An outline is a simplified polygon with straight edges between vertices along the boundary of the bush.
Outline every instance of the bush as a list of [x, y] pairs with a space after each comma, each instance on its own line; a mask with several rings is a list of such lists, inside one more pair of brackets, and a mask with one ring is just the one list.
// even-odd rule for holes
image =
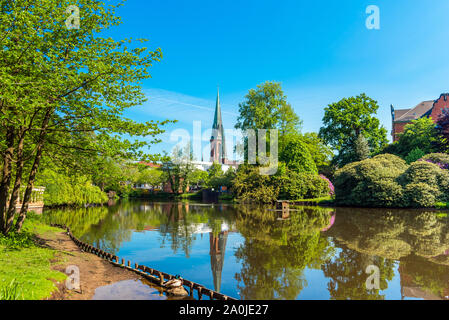
[[402, 185], [413, 183], [424, 183], [433, 186], [444, 187], [445, 183], [449, 180], [449, 173], [446, 171], [441, 169], [438, 165], [432, 163], [426, 162], [418, 161], [411, 164], [409, 168], [403, 173], [399, 179]]
[[340, 204], [373, 207], [434, 207], [437, 202], [445, 202], [449, 200], [449, 171], [443, 170], [436, 164], [422, 161], [417, 161], [408, 166], [405, 161], [394, 155], [383, 154], [370, 159], [350, 164], [335, 172], [335, 182], [336, 202]]
[[243, 201], [249, 202], [272, 203], [278, 199], [293, 200], [318, 198], [326, 196], [330, 193], [329, 184], [327, 180], [321, 178], [318, 174], [305, 172], [298, 172], [288, 169], [284, 162], [280, 162], [276, 175], [271, 176], [265, 175], [261, 175], [257, 166], [244, 165], [240, 166], [233, 181], [233, 186], [232, 190], [237, 198]]
[[416, 161], [424, 156], [425, 154], [420, 148], [416, 148], [409, 152], [409, 153], [405, 158], [406, 162], [409, 164]]
[[46, 206], [71, 205], [75, 205], [79, 206], [87, 204], [93, 204], [104, 203], [108, 201], [107, 195], [101, 191], [99, 187], [93, 185], [86, 177], [80, 176], [71, 179], [66, 176], [51, 170], [45, 170], [40, 177], [40, 184], [46, 187], [44, 195], [44, 202]]
[[382, 154], [370, 159], [352, 163], [337, 171], [334, 180], [336, 202], [345, 205], [372, 206], [394, 206], [400, 196], [402, 195], [401, 188], [394, 180], [407, 169], [407, 165], [405, 161], [396, 156], [388, 154]]
[[358, 184], [356, 188], [353, 190], [351, 199], [355, 204], [359, 206], [380, 207], [399, 207], [403, 206], [402, 200], [403, 194], [402, 188], [396, 181], [389, 179], [380, 179], [378, 180], [370, 181], [366, 181]]
[[444, 169], [448, 169], [449, 171], [449, 154], [443, 153], [431, 153], [418, 160], [420, 161], [424, 161], [436, 164], [441, 168]]
[[321, 179], [325, 180], [328, 184], [328, 195], [330, 196], [334, 196], [335, 194], [335, 190], [334, 186], [330, 180], [325, 176], [322, 174], [319, 175]]
[[405, 196], [405, 200], [409, 207], [414, 207], [418, 208], [427, 207], [432, 207], [436, 205], [437, 199], [440, 193], [437, 187], [432, 187], [431, 185], [424, 183], [412, 183], [407, 185], [406, 186], [404, 192]]
[[318, 175], [309, 173], [299, 173], [289, 170], [287, 174], [283, 184], [281, 184], [280, 198], [287, 200], [297, 200], [318, 198], [324, 196], [328, 195], [330, 192], [329, 185], [327, 181], [323, 179]]
[[26, 248], [33, 247], [35, 244], [34, 239], [34, 235], [29, 232], [23, 231], [20, 233], [15, 232], [11, 232], [6, 236], [0, 233], [0, 245], [2, 245], [10, 249]]
[[245, 202], [271, 203], [275, 201], [279, 194], [279, 186], [272, 180], [274, 180], [272, 176], [260, 175], [258, 166], [242, 165], [238, 168], [234, 181], [233, 179], [233, 186], [232, 190], [238, 199]]

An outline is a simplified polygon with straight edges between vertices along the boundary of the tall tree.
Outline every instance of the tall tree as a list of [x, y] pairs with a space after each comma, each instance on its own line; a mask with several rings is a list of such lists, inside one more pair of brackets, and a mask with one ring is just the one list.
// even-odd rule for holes
[[[300, 133], [302, 122], [296, 114], [291, 106], [288, 102], [280, 83], [274, 82], [266, 82], [257, 86], [257, 89], [251, 89], [245, 97], [245, 101], [239, 104], [239, 116], [235, 128], [245, 130], [251, 129], [255, 131], [257, 136], [257, 130], [263, 129], [267, 130], [272, 129], [279, 129], [279, 149], [282, 150], [285, 146], [287, 142], [287, 136]], [[245, 143], [245, 151], [247, 147]]]
[[190, 179], [195, 169], [193, 163], [192, 165], [193, 156], [191, 148], [191, 144], [187, 144], [184, 148], [176, 147], [174, 148], [170, 157], [166, 156], [163, 161], [161, 169], [165, 174], [164, 180], [170, 184], [171, 189], [173, 193], [178, 194], [181, 192], [185, 193], [190, 183]]
[[[152, 51], [130, 40], [118, 41], [100, 36], [101, 31], [120, 24], [120, 18], [115, 15], [116, 6], [97, 0], [79, 1], [78, 8], [71, 13], [66, 13], [69, 7], [73, 8], [73, 2], [66, 0], [40, 0], [36, 2], [26, 0], [0, 1], [0, 44], [2, 49], [0, 53], [0, 131], [1, 149], [0, 158], [2, 170], [0, 184], [0, 232], [6, 234], [11, 230], [16, 216], [14, 208], [20, 187], [26, 185], [21, 209], [15, 228], [20, 230], [24, 221], [38, 170], [43, 156], [51, 152], [57, 158], [66, 160], [78, 154], [86, 158], [99, 155], [113, 157], [119, 155], [129, 159], [143, 156], [142, 147], [150, 143], [142, 140], [130, 141], [122, 137], [126, 134], [132, 137], [140, 136], [154, 137], [162, 131], [158, 122], [137, 123], [123, 117], [123, 112], [128, 108], [146, 101], [139, 82], [150, 77], [149, 68], [163, 56], [160, 49]], [[73, 19], [75, 11], [79, 11], [79, 28], [74, 28]]]
[[331, 148], [319, 137], [317, 133], [312, 132], [310, 133], [306, 133], [301, 136], [301, 140], [305, 143], [318, 169], [321, 170], [329, 166], [331, 160], [334, 155]]
[[356, 161], [361, 161], [369, 158], [371, 153], [370, 151], [370, 147], [367, 140], [366, 139], [362, 133], [360, 133], [356, 140], [354, 145], [354, 149], [355, 157]]
[[355, 160], [353, 152], [356, 139], [362, 132], [367, 140], [371, 150], [374, 154], [378, 152], [388, 143], [386, 129], [380, 125], [380, 121], [374, 116], [376, 114], [379, 107], [376, 101], [362, 93], [355, 97], [344, 98], [338, 102], [330, 104], [325, 109], [325, 114], [323, 118], [323, 126], [320, 130], [319, 136], [335, 150], [338, 151], [338, 155], [333, 160], [340, 166]]

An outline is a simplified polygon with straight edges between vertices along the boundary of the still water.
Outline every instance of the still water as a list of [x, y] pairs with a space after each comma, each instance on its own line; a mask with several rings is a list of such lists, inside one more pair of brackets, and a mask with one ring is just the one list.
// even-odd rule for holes
[[[285, 217], [267, 207], [256, 207], [222, 204], [211, 205], [198, 203], [156, 203], [141, 201], [124, 201], [108, 207], [58, 210], [46, 210], [43, 215], [53, 222], [67, 225], [77, 237], [84, 241], [127, 260], [154, 268], [193, 281], [230, 296], [241, 299], [286, 299], [290, 300], [329, 299], [449, 299], [449, 218], [444, 211], [300, 207]], [[146, 287], [139, 282], [134, 297], [140, 300], [146, 297], [164, 298], [154, 288]], [[366, 284], [370, 273], [366, 272], [368, 266], [376, 266], [379, 273], [378, 289], [368, 289]], [[96, 298], [120, 298], [120, 284], [110, 288], [101, 288]], [[370, 285], [376, 285], [375, 280], [368, 280]]]

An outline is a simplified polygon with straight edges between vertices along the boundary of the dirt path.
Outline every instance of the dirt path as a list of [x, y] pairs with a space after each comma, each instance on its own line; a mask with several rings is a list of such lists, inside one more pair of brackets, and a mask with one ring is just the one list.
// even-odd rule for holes
[[59, 290], [53, 294], [51, 300], [89, 300], [93, 298], [96, 288], [125, 280], [136, 280], [142, 278], [131, 271], [114, 266], [93, 254], [82, 252], [68, 236], [65, 232], [59, 232], [54, 234], [40, 236], [42, 244], [60, 252], [54, 264], [53, 269], [60, 271], [65, 273], [67, 266], [77, 266], [80, 271], [80, 291], [67, 290], [65, 283], [58, 284]]

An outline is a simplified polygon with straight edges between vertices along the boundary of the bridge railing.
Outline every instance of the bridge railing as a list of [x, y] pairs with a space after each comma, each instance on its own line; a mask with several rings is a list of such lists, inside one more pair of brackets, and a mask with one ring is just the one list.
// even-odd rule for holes
[[[44, 204], [44, 195], [46, 188], [44, 187], [34, 187], [31, 194], [29, 206], [32, 207], [39, 206], [43, 206]], [[24, 198], [25, 190], [26, 192], [26, 187], [22, 187], [21, 189], [20, 187], [18, 198], [16, 202], [16, 207], [21, 207], [22, 203], [22, 199]], [[9, 200], [11, 197], [11, 195], [9, 195]]]

